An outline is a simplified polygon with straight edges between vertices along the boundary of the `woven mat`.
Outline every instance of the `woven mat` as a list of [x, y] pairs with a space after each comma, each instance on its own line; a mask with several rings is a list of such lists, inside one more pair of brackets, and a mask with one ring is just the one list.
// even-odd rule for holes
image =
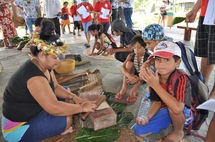
[[[108, 60], [115, 60], [114, 55], [104, 56], [100, 54], [101, 55], [95, 56], [90, 56], [88, 55], [92, 53], [92, 48], [86, 48], [83, 52], [83, 54], [91, 58], [97, 59]], [[95, 50], [97, 53], [96, 49]]]

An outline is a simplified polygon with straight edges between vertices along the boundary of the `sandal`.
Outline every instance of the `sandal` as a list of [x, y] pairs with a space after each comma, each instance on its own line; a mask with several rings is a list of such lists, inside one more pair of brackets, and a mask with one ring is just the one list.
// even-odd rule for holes
[[119, 92], [115, 95], [114, 100], [114, 101], [119, 102], [121, 102], [123, 98], [125, 95], [126, 94], [122, 94]]
[[136, 95], [131, 97], [130, 95], [128, 96], [126, 100], [126, 104], [127, 104], [131, 105], [135, 103], [139, 95], [137, 92]]

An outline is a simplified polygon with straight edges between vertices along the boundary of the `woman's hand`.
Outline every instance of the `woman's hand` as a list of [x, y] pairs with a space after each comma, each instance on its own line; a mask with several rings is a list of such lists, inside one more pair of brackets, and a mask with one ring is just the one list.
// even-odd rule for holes
[[81, 98], [77, 96], [75, 96], [73, 100], [74, 100], [75, 104], [81, 104], [89, 99], [84, 98]]
[[157, 70], [155, 73], [151, 73], [153, 72], [148, 68], [150, 67], [146, 67], [141, 69], [142, 73], [140, 74], [142, 79], [151, 87], [154, 88], [160, 85], [159, 80], [159, 76]]
[[84, 102], [79, 105], [81, 105], [83, 110], [81, 111], [86, 112], [94, 112], [95, 111], [97, 106], [96, 106], [95, 102], [91, 101], [84, 101]]

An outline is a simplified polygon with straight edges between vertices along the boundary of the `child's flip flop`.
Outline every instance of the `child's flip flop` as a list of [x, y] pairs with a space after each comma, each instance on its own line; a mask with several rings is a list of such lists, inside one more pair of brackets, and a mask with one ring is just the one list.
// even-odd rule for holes
[[130, 105], [134, 104], [136, 101], [139, 95], [137, 92], [136, 95], [131, 97], [130, 94], [126, 100], [126, 103]]
[[114, 101], [119, 102], [121, 102], [123, 97], [124, 97], [125, 94], [122, 94], [119, 92], [115, 95], [114, 100]]

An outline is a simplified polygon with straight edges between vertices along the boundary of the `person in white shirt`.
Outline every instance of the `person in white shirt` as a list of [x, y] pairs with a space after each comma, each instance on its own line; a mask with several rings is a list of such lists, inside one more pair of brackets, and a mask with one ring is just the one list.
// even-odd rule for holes
[[32, 24], [33, 25], [36, 19], [37, 18], [41, 16], [40, 9], [40, 5], [38, 0], [15, 0], [14, 3], [15, 5], [21, 9], [23, 13], [23, 17], [25, 20], [25, 22], [30, 34], [32, 34], [33, 30]]
[[60, 0], [44, 0], [43, 3], [43, 16], [50, 19], [50, 20], [54, 22], [55, 26], [55, 30], [56, 34], [60, 35], [59, 36], [61, 35], [60, 24], [58, 16], [61, 16], [62, 14], [61, 9], [61, 5]]
[[124, 17], [125, 19], [126, 24], [129, 29], [132, 29], [132, 19], [131, 19], [133, 12], [133, 6], [134, 0], [120, 0], [118, 1], [124, 3], [122, 4]]

